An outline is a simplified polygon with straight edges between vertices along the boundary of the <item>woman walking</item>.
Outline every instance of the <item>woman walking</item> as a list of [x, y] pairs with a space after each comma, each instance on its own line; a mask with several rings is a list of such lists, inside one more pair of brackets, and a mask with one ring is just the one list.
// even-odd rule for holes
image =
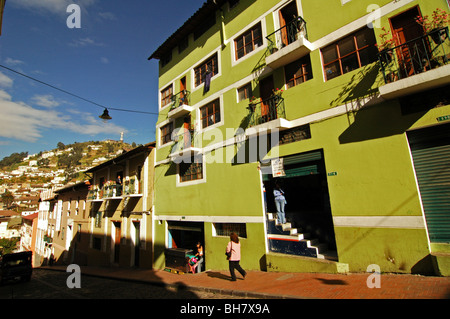
[[235, 269], [239, 271], [240, 274], [245, 278], [246, 274], [245, 270], [240, 266], [241, 252], [239, 239], [236, 233], [231, 233], [230, 237], [230, 241], [227, 246], [226, 251], [227, 257], [228, 255], [229, 264], [229, 268], [231, 277], [231, 281], [236, 281]]

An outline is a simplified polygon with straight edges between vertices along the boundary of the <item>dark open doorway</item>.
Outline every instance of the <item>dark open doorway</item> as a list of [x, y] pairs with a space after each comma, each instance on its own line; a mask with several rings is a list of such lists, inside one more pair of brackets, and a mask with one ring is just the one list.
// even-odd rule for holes
[[284, 158], [284, 170], [287, 176], [274, 178], [271, 174], [264, 175], [264, 186], [266, 193], [266, 202], [267, 212], [276, 212], [273, 191], [276, 181], [285, 193], [287, 203], [285, 207], [286, 217], [287, 221], [291, 223], [293, 228], [297, 228], [301, 233], [308, 233], [312, 237], [320, 240], [321, 243], [327, 244], [329, 250], [336, 250], [336, 244], [329, 197], [325, 165], [323, 160], [322, 151], [313, 151]]
[[204, 247], [204, 224], [201, 222], [190, 222], [168, 221], [169, 241], [169, 248], [176, 248], [191, 249], [195, 253], [197, 249], [196, 246], [199, 241]]

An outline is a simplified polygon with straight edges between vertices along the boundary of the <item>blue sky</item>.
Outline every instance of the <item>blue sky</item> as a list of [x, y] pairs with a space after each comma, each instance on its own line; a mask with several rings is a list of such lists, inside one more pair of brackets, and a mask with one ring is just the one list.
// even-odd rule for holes
[[[2, 33], [0, 37], [0, 64], [102, 105], [116, 108], [158, 113], [158, 61], [146, 59], [207, 0], [128, 0], [7, 0], [3, 17]], [[31, 154], [56, 148], [58, 142], [68, 144], [93, 140], [118, 139], [123, 130], [125, 142], [143, 144], [153, 141], [155, 136], [156, 115], [109, 110], [113, 119], [105, 123], [97, 117], [104, 111], [99, 107], [18, 75], [0, 67], [0, 159], [13, 153], [27, 151]], [[66, 22], [71, 13], [66, 12], [68, 5], [75, 3], [81, 7], [81, 28], [68, 28]]]

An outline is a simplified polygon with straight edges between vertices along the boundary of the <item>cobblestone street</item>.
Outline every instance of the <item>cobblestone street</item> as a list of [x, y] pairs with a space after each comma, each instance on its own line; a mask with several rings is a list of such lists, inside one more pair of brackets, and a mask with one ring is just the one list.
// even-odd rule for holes
[[30, 282], [9, 282], [0, 287], [0, 299], [103, 299], [224, 299], [222, 298], [231, 299], [235, 298], [244, 299], [240, 297], [218, 294], [219, 293], [197, 291], [193, 292], [188, 290], [178, 289], [137, 282], [81, 275], [81, 288], [68, 288], [66, 282], [71, 273], [38, 269], [34, 269], [32, 278]]

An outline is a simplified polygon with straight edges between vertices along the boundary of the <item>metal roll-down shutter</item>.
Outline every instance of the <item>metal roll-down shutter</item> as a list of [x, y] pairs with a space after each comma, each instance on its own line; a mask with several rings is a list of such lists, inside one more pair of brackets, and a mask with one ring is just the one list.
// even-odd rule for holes
[[444, 243], [450, 242], [450, 124], [445, 124], [409, 132], [407, 134], [410, 145], [421, 196], [430, 239], [431, 242]]

